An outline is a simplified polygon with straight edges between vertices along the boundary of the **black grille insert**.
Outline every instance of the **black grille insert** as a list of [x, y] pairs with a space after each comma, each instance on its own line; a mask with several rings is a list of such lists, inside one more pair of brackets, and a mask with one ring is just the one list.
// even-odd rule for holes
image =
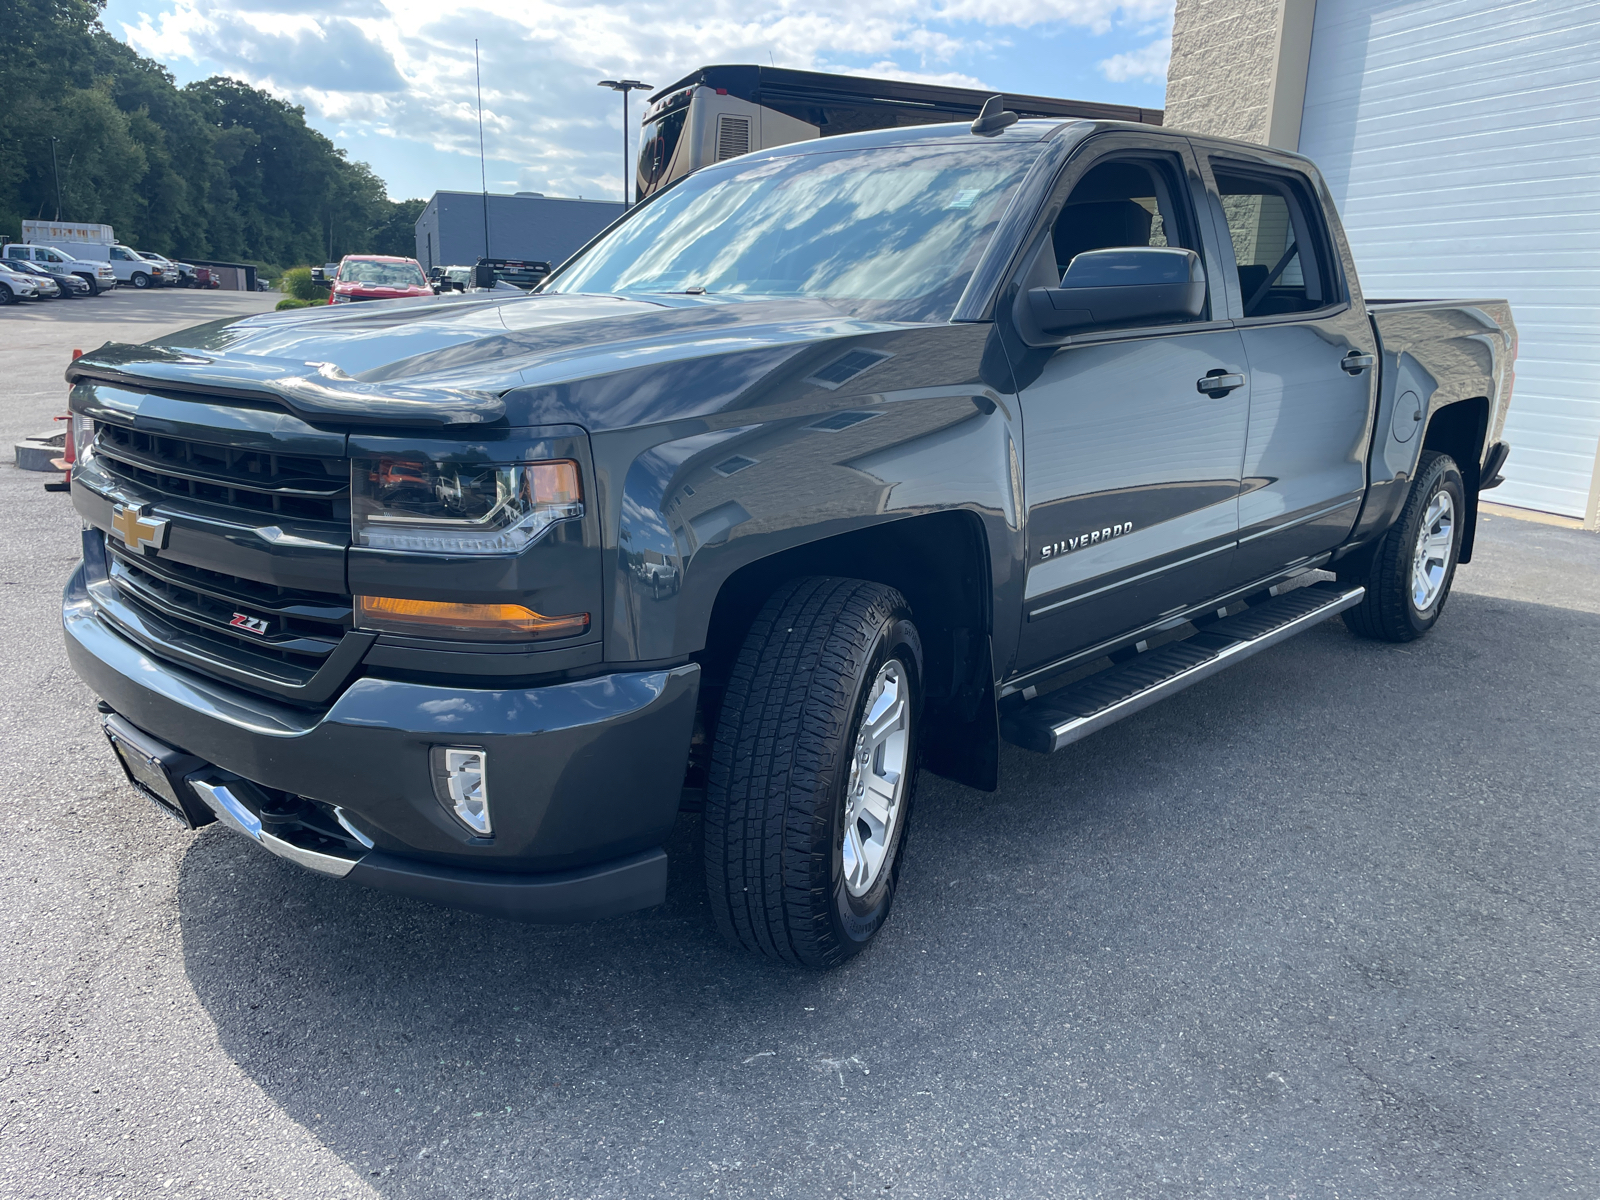
[[295, 674], [313, 675], [336, 648], [352, 623], [349, 597], [279, 587], [161, 559], [132, 554], [108, 537], [106, 541], [111, 580], [128, 601], [165, 622], [202, 636], [235, 658], [241, 653], [250, 658], [266, 659], [295, 668]]
[[347, 459], [286, 455], [158, 435], [106, 422], [96, 422], [96, 455], [109, 473], [169, 496], [186, 497], [247, 511], [253, 515], [266, 514], [347, 525], [349, 520], [349, 467]]

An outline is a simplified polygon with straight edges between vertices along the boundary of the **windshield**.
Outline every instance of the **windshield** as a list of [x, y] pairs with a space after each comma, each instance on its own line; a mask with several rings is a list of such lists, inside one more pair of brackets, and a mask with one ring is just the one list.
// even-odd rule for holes
[[814, 153], [704, 170], [658, 196], [570, 265], [545, 291], [619, 294], [695, 292], [828, 299], [862, 317], [908, 321], [947, 321], [1020, 179], [1039, 151], [1038, 144], [962, 148], [906, 146], [837, 153]]
[[344, 283], [358, 283], [392, 288], [427, 287], [426, 280], [419, 265], [412, 263], [398, 263], [363, 261], [345, 262], [339, 270], [338, 280]]

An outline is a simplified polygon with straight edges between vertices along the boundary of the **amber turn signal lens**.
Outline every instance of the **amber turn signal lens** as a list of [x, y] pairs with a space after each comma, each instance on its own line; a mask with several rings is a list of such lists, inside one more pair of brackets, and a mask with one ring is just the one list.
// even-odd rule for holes
[[549, 617], [517, 604], [479, 604], [429, 601], [377, 596], [356, 596], [356, 625], [365, 629], [418, 636], [437, 636], [500, 641], [528, 641], [570, 637], [584, 633], [589, 625], [589, 613]]

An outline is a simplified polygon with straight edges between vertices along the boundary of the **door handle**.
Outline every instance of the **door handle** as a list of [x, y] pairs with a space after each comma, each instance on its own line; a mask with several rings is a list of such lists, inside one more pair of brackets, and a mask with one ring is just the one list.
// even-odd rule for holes
[[1373, 366], [1376, 358], [1371, 354], [1352, 350], [1343, 357], [1340, 364], [1343, 370], [1352, 375], [1358, 374], [1362, 371]]
[[1196, 381], [1197, 391], [1211, 398], [1218, 398], [1244, 385], [1247, 379], [1243, 374], [1226, 372], [1218, 367]]

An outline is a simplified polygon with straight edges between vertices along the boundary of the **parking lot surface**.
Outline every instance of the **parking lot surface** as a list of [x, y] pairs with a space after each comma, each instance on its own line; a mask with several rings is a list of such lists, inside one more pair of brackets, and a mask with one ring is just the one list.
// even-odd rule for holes
[[[129, 792], [96, 728], [93, 698], [68, 670], [58, 632], [59, 592], [77, 554], [71, 503], [8, 465], [0, 470], [6, 788], [0, 790], [0, 1194], [17, 1197], [1263, 1197], [1600, 1196], [1595, 1130], [1600, 1127], [1600, 536], [1491, 516], [1437, 630], [1403, 648], [1358, 641], [1335, 620], [1047, 759], [1007, 747], [995, 796], [923, 776], [898, 911], [875, 948], [836, 973], [803, 974], [731, 950], [710, 927], [698, 871], [696, 818], [679, 821], [666, 906], [616, 921], [573, 927], [520, 926], [381, 895], [302, 872], [215, 826], [185, 834]], [[276, 297], [175, 291], [0, 311], [0, 408], [12, 437], [49, 426], [71, 350], [267, 307]]]

